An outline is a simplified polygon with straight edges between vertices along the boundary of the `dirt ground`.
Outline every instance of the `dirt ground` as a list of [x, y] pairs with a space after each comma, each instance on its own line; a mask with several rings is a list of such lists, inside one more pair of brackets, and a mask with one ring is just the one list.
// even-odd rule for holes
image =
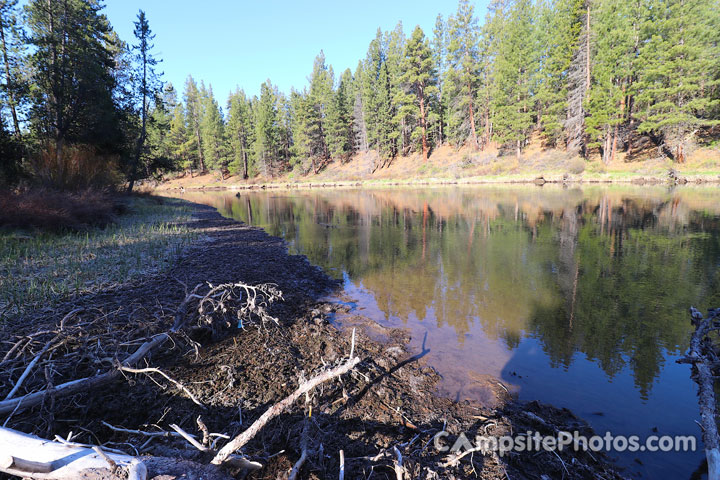
[[[83, 309], [76, 316], [109, 318], [108, 325], [126, 331], [144, 329], [151, 333], [165, 330], [186, 293], [182, 284], [241, 282], [252, 284], [272, 282], [283, 292], [284, 301], [272, 305], [271, 313], [279, 319], [279, 325], [227, 329], [214, 335], [197, 332], [168, 344], [146, 361], [185, 385], [205, 405], [200, 407], [162, 378], [127, 374], [105, 387], [68, 398], [48, 398], [42, 406], [10, 416], [7, 427], [51, 438], [75, 432], [74, 441], [108, 446], [155, 459], [148, 461], [151, 478], [251, 478], [266, 479], [285, 478], [301, 454], [302, 437], [306, 438], [308, 457], [298, 476], [304, 479], [338, 478], [340, 467], [339, 452], [343, 450], [345, 478], [398, 478], [394, 466], [399, 451], [406, 478], [477, 478], [490, 479], [561, 478], [566, 479], [623, 478], [602, 454], [570, 451], [509, 453], [502, 457], [493, 452], [477, 452], [450, 463], [450, 454], [437, 451], [432, 438], [441, 431], [449, 432], [443, 441], [451, 445], [463, 431], [472, 441], [476, 435], [507, 435], [531, 431], [554, 435], [559, 431], [576, 431], [589, 436], [589, 426], [570, 412], [535, 403], [519, 404], [501, 391], [496, 394], [505, 401], [494, 409], [467, 402], [457, 403], [437, 395], [438, 374], [423, 362], [423, 352], [406, 351], [404, 331], [383, 330], [384, 341], [377, 341], [377, 324], [370, 332], [358, 329], [355, 352], [362, 360], [354, 372], [318, 387], [305, 401], [298, 401], [293, 409], [273, 419], [243, 450], [244, 455], [264, 466], [256, 472], [220, 471], [204, 467], [213, 455], [195, 449], [182, 439], [145, 437], [114, 431], [103, 424], [146, 431], [169, 430], [172, 423], [201, 436], [196, 420], [200, 415], [210, 431], [235, 436], [271, 406], [294, 391], [302, 378], [307, 379], [348, 357], [351, 347], [351, 330], [339, 330], [328, 320], [345, 306], [317, 300], [340, 286], [302, 256], [289, 256], [284, 242], [257, 229], [222, 217], [212, 208], [198, 205], [191, 227], [199, 232], [199, 241], [181, 256], [171, 270], [109, 291], [75, 300], [59, 309], [17, 324], [0, 326], [0, 335], [6, 340], [0, 347], [0, 359], [19, 336], [59, 322], [69, 312]], [[79, 357], [73, 374], [77, 377], [97, 371], [97, 364]], [[0, 394], [4, 398], [18, 372], [0, 377]], [[52, 382], [69, 381], [60, 373]]]

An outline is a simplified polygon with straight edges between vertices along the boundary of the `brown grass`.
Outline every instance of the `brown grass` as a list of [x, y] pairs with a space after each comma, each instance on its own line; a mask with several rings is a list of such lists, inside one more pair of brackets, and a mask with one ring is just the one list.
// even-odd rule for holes
[[107, 192], [89, 189], [78, 192], [61, 191], [42, 188], [20, 191], [10, 191], [0, 192], [0, 227], [45, 230], [51, 231], [76, 230], [91, 226], [104, 225], [113, 221], [116, 215], [122, 212], [125, 208], [125, 204], [119, 196]]
[[30, 158], [30, 167], [36, 182], [46, 187], [61, 190], [72, 190], [76, 191], [91, 188], [103, 188], [119, 185], [122, 181], [122, 177], [118, 168], [116, 156], [99, 154], [92, 146], [74, 145], [64, 147], [62, 155], [58, 157], [56, 147], [52, 144], [47, 144]]

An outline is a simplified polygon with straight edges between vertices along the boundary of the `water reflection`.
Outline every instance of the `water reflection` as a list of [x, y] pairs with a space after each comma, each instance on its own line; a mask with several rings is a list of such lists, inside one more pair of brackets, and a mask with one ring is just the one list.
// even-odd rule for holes
[[[686, 370], [669, 366], [686, 347], [690, 330], [686, 307], [720, 305], [719, 271], [720, 261], [720, 196], [715, 189], [665, 189], [601, 188], [569, 189], [536, 187], [459, 188], [266, 192], [187, 197], [215, 205], [221, 212], [286, 238], [294, 252], [302, 253], [334, 275], [345, 279], [346, 293], [355, 299], [363, 313], [387, 325], [410, 328], [415, 343], [428, 334], [429, 360], [445, 377], [443, 387], [458, 398], [470, 396], [486, 400], [487, 395], [473, 386], [472, 379], [486, 374], [500, 377], [520, 388], [522, 395], [556, 402], [576, 398], [574, 409], [593, 404], [605, 409], [617, 394], [633, 397], [615, 418], [606, 419], [604, 425], [622, 429], [630, 407], [660, 414], [661, 406], [678, 401], [676, 394], [652, 395], [662, 379], [681, 391], [682, 408], [676, 410], [678, 420], [643, 417], [646, 423], [662, 423], [669, 429], [685, 429], [682, 434], [693, 433], [694, 391]], [[676, 473], [685, 474], [690, 466], [671, 460]], [[588, 394], [570, 393], [580, 387]]]

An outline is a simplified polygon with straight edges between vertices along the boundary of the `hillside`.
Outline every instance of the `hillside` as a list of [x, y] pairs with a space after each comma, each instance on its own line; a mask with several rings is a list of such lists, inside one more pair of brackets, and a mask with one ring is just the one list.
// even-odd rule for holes
[[262, 185], [307, 184], [341, 184], [354, 183], [371, 184], [404, 183], [456, 183], [531, 182], [541, 175], [548, 181], [566, 180], [575, 182], [582, 181], [653, 183], [667, 181], [669, 170], [674, 169], [680, 177], [690, 181], [714, 182], [720, 180], [720, 148], [699, 148], [691, 153], [684, 164], [677, 164], [666, 158], [651, 158], [629, 161], [625, 152], [619, 153], [615, 161], [604, 166], [599, 155], [592, 156], [587, 160], [569, 155], [561, 150], [543, 149], [538, 142], [533, 142], [524, 152], [519, 160], [513, 155], [499, 156], [497, 151], [474, 152], [467, 148], [458, 150], [446, 145], [434, 151], [427, 162], [423, 161], [420, 154], [398, 157], [387, 165], [379, 167], [373, 171], [373, 165], [378, 159], [377, 153], [373, 151], [356, 154], [347, 162], [331, 162], [317, 174], [309, 173], [305, 175], [289, 172], [274, 178], [255, 177], [245, 181], [239, 176], [230, 176], [221, 181], [217, 173], [192, 176], [185, 174], [166, 178], [158, 189], [189, 188], [243, 188]]

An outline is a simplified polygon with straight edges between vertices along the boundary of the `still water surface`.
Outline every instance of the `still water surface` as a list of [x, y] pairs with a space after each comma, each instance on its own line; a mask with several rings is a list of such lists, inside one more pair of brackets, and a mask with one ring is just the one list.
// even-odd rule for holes
[[[231, 193], [186, 194], [185, 198], [215, 206], [223, 214], [263, 228], [287, 240], [291, 252], [303, 254], [344, 283], [344, 296], [352, 301], [353, 310], [386, 326], [407, 328], [412, 335], [411, 347], [419, 350], [424, 338], [430, 353], [424, 358], [443, 375], [443, 394], [489, 402], [492, 396], [482, 381], [494, 375], [523, 400], [536, 400], [568, 408], [588, 421], [600, 435], [609, 430], [615, 435], [699, 435], [695, 386], [689, 378], [689, 367], [674, 362], [687, 348], [690, 330], [686, 308], [720, 306], [720, 192], [717, 188], [593, 187], [505, 187], [443, 187], [422, 189], [304, 190]], [[646, 478], [693, 478], [703, 462], [702, 444], [698, 436], [699, 453], [611, 453], [630, 475]]]

